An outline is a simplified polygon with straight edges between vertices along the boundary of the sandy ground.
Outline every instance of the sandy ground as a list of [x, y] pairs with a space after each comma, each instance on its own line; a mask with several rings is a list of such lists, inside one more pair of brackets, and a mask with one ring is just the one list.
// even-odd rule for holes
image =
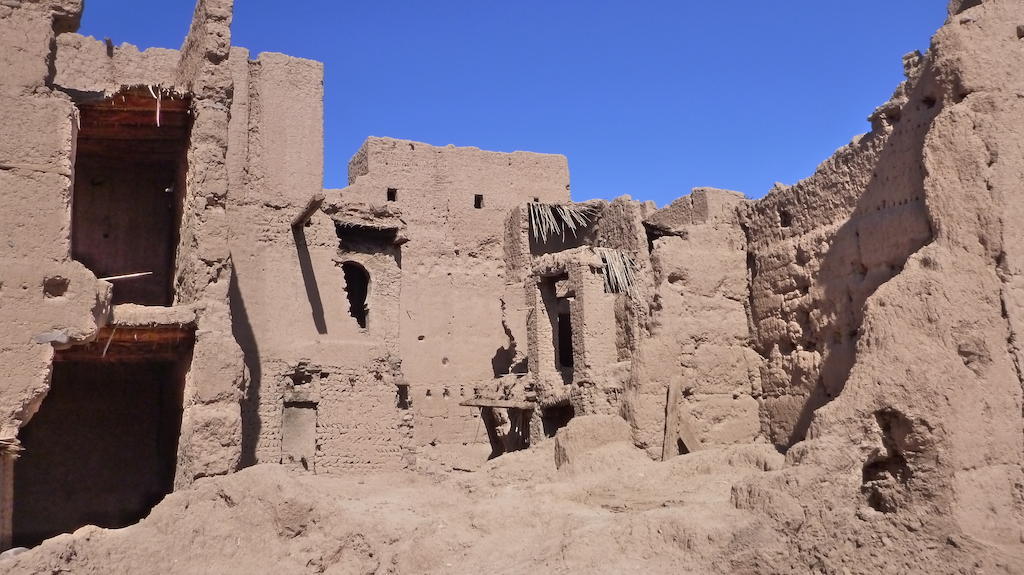
[[771, 546], [775, 538], [769, 529], [729, 503], [734, 481], [780, 467], [783, 457], [763, 444], [707, 451], [657, 464], [627, 444], [610, 444], [590, 452], [568, 472], [554, 469], [553, 441], [537, 448], [500, 457], [471, 472], [411, 473], [334, 477], [293, 474], [277, 465], [260, 465], [233, 475], [200, 480], [192, 489], [170, 495], [141, 523], [118, 531], [89, 527], [48, 540], [34, 550], [0, 561], [0, 571], [7, 573], [491, 573], [689, 573], [730, 572], [731, 549]]

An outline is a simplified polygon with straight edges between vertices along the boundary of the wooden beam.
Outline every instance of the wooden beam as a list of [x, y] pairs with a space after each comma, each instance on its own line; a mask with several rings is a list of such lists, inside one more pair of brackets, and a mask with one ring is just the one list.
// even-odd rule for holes
[[195, 339], [195, 327], [164, 326], [160, 327], [144, 327], [106, 326], [100, 330], [97, 338], [92, 342], [57, 351], [54, 356], [54, 361], [173, 361], [190, 353]]
[[316, 211], [320, 208], [325, 199], [325, 195], [322, 193], [317, 193], [312, 196], [303, 210], [299, 215], [292, 220], [291, 227], [296, 228], [305, 225]]
[[532, 410], [536, 408], [536, 404], [532, 402], [512, 400], [477, 398], [471, 398], [460, 403], [460, 406], [497, 408]]

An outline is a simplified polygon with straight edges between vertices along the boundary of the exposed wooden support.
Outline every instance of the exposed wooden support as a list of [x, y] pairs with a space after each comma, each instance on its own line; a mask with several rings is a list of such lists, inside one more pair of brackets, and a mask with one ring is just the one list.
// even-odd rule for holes
[[137, 328], [120, 326], [113, 327], [109, 326], [101, 329], [96, 340], [87, 344], [75, 346], [55, 352], [54, 361], [174, 361], [190, 351], [194, 343], [195, 335], [195, 328], [191, 326], [185, 327], [174, 326]]
[[460, 406], [479, 407], [502, 408], [510, 409], [532, 410], [538, 407], [536, 403], [524, 401], [481, 398], [472, 398], [467, 400], [460, 402]]
[[147, 276], [154, 274], [150, 270], [145, 272], [139, 272], [112, 276], [97, 278], [102, 281], [107, 281], [129, 279]]
[[325, 195], [322, 193], [317, 193], [312, 196], [303, 210], [298, 216], [293, 219], [291, 224], [293, 228], [303, 226], [321, 206], [325, 199]]
[[0, 550], [10, 549], [12, 545], [13, 528], [14, 471], [15, 461], [20, 450], [16, 438], [7, 440], [0, 440]]

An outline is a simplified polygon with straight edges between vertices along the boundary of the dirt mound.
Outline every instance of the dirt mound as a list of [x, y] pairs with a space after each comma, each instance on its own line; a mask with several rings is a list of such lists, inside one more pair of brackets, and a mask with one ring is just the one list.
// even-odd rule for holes
[[517, 573], [529, 570], [552, 573], [587, 572], [619, 573], [637, 569], [653, 572], [730, 571], [729, 547], [736, 545], [772, 546], [773, 536], [753, 514], [737, 510], [729, 503], [733, 480], [780, 466], [782, 457], [766, 446], [747, 446], [705, 452], [663, 464], [648, 461], [630, 446], [614, 442], [585, 454], [590, 470], [600, 462], [628, 461], [629, 465], [607, 465], [608, 471], [579, 474], [556, 473], [550, 441], [544, 447], [499, 458], [480, 471], [440, 479], [411, 474], [382, 474], [343, 478], [293, 474], [275, 465], [257, 466], [233, 475], [202, 480], [191, 489], [170, 495], [141, 523], [118, 531], [89, 527], [51, 539], [31, 551], [0, 562], [0, 570], [9, 573], [72, 572], [81, 573]]

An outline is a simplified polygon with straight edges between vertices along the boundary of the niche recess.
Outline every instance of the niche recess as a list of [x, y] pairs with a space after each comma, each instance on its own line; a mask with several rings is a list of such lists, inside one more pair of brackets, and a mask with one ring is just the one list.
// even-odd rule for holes
[[128, 88], [109, 98], [79, 102], [80, 124], [76, 148], [72, 210], [72, 256], [101, 278], [143, 272], [152, 272], [145, 276], [113, 281], [113, 302], [160, 306], [171, 305], [173, 297], [172, 285], [175, 254], [181, 217], [187, 167], [186, 155], [191, 130], [190, 101], [187, 97], [175, 97], [164, 93], [155, 98], [148, 88]]
[[179, 328], [147, 329], [104, 329], [95, 343], [56, 352], [50, 389], [36, 414], [18, 434], [25, 452], [16, 460], [14, 478], [13, 545], [31, 547], [43, 540], [91, 524], [116, 529], [140, 521], [173, 487], [182, 412], [184, 379], [190, 363], [194, 330]]

